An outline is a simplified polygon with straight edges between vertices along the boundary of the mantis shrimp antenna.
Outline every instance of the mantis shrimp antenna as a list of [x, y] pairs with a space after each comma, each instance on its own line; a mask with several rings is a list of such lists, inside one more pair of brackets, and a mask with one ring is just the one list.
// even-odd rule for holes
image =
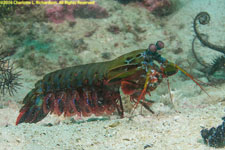
[[201, 82], [202, 83], [207, 84], [203, 82], [198, 80], [194, 79], [194, 77], [192, 76], [180, 67], [178, 65], [174, 64], [173, 64], [175, 67], [181, 71], [193, 81], [207, 94], [210, 98], [209, 94], [204, 90], [204, 89], [197, 81]]

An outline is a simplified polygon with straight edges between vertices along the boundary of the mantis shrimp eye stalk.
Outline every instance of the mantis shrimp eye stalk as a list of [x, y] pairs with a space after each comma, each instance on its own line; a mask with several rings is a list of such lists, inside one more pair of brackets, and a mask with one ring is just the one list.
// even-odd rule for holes
[[164, 48], [164, 43], [161, 41], [157, 41], [155, 45], [154, 44], [150, 44], [148, 48], [149, 51], [153, 53], [157, 52], [157, 50], [160, 50]]
[[157, 49], [156, 45], [152, 44], [150, 44], [148, 50], [153, 53], [154, 53], [158, 50]]
[[160, 49], [164, 48], [164, 43], [162, 41], [158, 41], [157, 40], [156, 45], [157, 50], [162, 50]]

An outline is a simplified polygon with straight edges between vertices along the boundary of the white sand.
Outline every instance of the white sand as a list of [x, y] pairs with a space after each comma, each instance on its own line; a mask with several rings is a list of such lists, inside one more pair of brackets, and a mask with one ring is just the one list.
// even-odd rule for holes
[[[0, 109], [0, 149], [3, 150], [63, 150], [90, 150], [97, 149], [106, 150], [125, 149], [129, 150], [134, 149], [142, 150], [145, 146], [150, 145], [145, 149], [158, 150], [206, 150], [213, 149], [203, 144], [200, 132], [202, 126], [209, 128], [221, 124], [221, 117], [225, 116], [224, 112], [225, 98], [225, 84], [219, 85], [215, 88], [210, 86], [204, 87], [211, 97], [210, 98], [203, 92], [190, 80], [184, 80], [176, 75], [170, 78], [175, 108], [171, 107], [170, 101], [166, 86], [166, 82], [159, 86], [157, 90], [152, 92], [153, 98], [156, 102], [152, 109], [157, 113], [153, 115], [145, 111], [140, 116], [140, 107], [135, 112], [135, 116], [129, 119], [130, 114], [128, 112], [123, 120], [114, 115], [109, 121], [95, 121], [78, 124], [72, 123], [68, 123], [69, 118], [65, 120], [61, 117], [48, 116], [42, 121], [36, 124], [21, 124], [15, 127], [15, 122], [20, 106], [12, 100], [20, 101], [33, 86], [35, 82], [38, 78], [29, 79], [29, 73], [24, 73], [24, 88], [20, 90], [18, 94], [13, 97], [3, 97], [10, 100], [8, 108]], [[117, 56], [124, 53], [140, 48], [145, 48], [149, 43], [160, 39], [165, 41], [166, 47], [162, 55], [170, 60], [179, 62], [188, 69], [192, 70], [189, 62], [196, 62], [190, 54], [191, 44], [194, 35], [192, 27], [193, 19], [198, 12], [203, 11], [207, 11], [211, 16], [212, 22], [205, 27], [201, 27], [201, 32], [207, 32], [211, 39], [208, 39], [216, 44], [224, 43], [225, 39], [224, 32], [224, 22], [225, 16], [224, 11], [225, 5], [224, 0], [185, 0], [189, 2], [169, 17], [162, 20], [165, 24], [165, 27], [161, 28], [156, 21], [150, 20], [154, 17], [148, 15], [147, 11], [142, 9], [130, 6], [126, 6], [126, 11], [123, 17], [129, 22], [135, 22], [129, 11], [135, 10], [141, 13], [144, 17], [140, 19], [140, 25], [148, 31], [139, 35], [147, 39], [138, 44], [133, 44], [134, 37], [129, 33], [122, 36], [115, 36], [106, 32], [105, 27], [95, 34], [99, 37], [99, 41], [93, 40], [97, 37], [91, 37], [87, 42], [92, 46], [93, 50], [97, 49], [100, 51], [109, 51], [113, 49], [113, 53]], [[196, 43], [197, 50], [208, 62], [217, 53], [211, 51], [204, 47], [201, 47], [199, 43]], [[88, 55], [90, 58], [90, 52], [86, 51], [79, 55], [85, 63], [95, 59], [101, 61], [97, 54], [93, 54], [91, 59], [87, 59]], [[98, 20], [100, 25], [107, 24], [118, 19], [114, 13], [109, 19]], [[184, 52], [176, 55], [172, 53], [173, 49], [181, 47]], [[118, 49], [112, 47], [116, 40], [120, 44]], [[43, 126], [50, 121], [54, 125], [50, 127]], [[78, 23], [83, 19], [77, 19], [78, 25], [74, 25], [78, 27], [83, 25]], [[184, 25], [184, 29], [178, 29], [179, 25]], [[123, 23], [120, 19], [117, 24], [122, 25]], [[114, 2], [110, 2], [118, 7], [119, 5]], [[128, 45], [128, 47], [121, 47], [122, 44]], [[101, 1], [104, 6], [107, 2]], [[100, 37], [101, 33], [105, 36]], [[125, 36], [128, 40], [124, 41]], [[170, 41], [173, 36], [174, 40]]]

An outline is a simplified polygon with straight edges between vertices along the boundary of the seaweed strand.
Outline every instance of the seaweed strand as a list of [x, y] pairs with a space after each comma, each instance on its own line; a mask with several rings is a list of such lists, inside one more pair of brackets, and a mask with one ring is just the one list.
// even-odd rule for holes
[[195, 52], [194, 45], [196, 38], [198, 38], [203, 45], [211, 49], [222, 53], [225, 54], [225, 46], [221, 46], [213, 44], [214, 43], [209, 42], [207, 38], [204, 38], [205, 34], [199, 32], [197, 26], [197, 22], [198, 20], [199, 24], [204, 25], [208, 24], [210, 20], [210, 15], [206, 12], [199, 12], [194, 19], [193, 24], [194, 31], [196, 35], [193, 40], [192, 43], [192, 52], [194, 56], [198, 63], [205, 67], [206, 70], [202, 72], [206, 73], [208, 79], [210, 80], [209, 77], [209, 75], [213, 75], [216, 71], [222, 69], [220, 68], [224, 68], [225, 62], [225, 55], [215, 58], [212, 65], [204, 63], [198, 58]]
[[194, 56], [198, 63], [207, 68], [208, 67], [210, 66], [208, 65], [204, 64], [206, 63], [201, 62], [197, 55], [196, 54], [194, 47], [195, 40], [197, 39], [197, 36], [195, 36], [192, 42], [192, 52]]
[[194, 31], [197, 37], [201, 42], [204, 45], [212, 49], [222, 53], [225, 54], [225, 46], [222, 46], [216, 45], [212, 43], [207, 40], [204, 39], [202, 35], [204, 35], [200, 33], [197, 28], [197, 22], [198, 20], [201, 25], [205, 25], [209, 23], [210, 19], [210, 15], [206, 12], [201, 12], [199, 13], [198, 13], [196, 17], [194, 19], [194, 23], [192, 24], [194, 24], [193, 28], [194, 26]]

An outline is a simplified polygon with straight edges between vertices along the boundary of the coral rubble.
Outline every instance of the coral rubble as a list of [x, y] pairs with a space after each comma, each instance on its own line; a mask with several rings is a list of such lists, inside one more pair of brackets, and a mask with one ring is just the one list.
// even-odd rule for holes
[[212, 127], [212, 128], [208, 130], [209, 129], [202, 129], [201, 131], [201, 135], [204, 141], [204, 143], [212, 147], [224, 147], [225, 145], [225, 117], [222, 118], [223, 122], [223, 123], [217, 127], [218, 128]]
[[75, 22], [75, 15], [76, 17], [89, 18], [104, 18], [109, 16], [107, 11], [106, 9], [101, 7], [97, 4], [91, 5], [60, 5], [58, 4], [56, 5], [51, 6], [53, 5], [46, 6], [45, 11], [45, 13], [49, 20], [50, 21], [57, 24], [60, 23], [65, 22], [63, 21]]
[[144, 5], [149, 11], [158, 16], [164, 16], [170, 14], [172, 11], [172, 5], [173, 7], [171, 0], [144, 0], [143, 3]]

